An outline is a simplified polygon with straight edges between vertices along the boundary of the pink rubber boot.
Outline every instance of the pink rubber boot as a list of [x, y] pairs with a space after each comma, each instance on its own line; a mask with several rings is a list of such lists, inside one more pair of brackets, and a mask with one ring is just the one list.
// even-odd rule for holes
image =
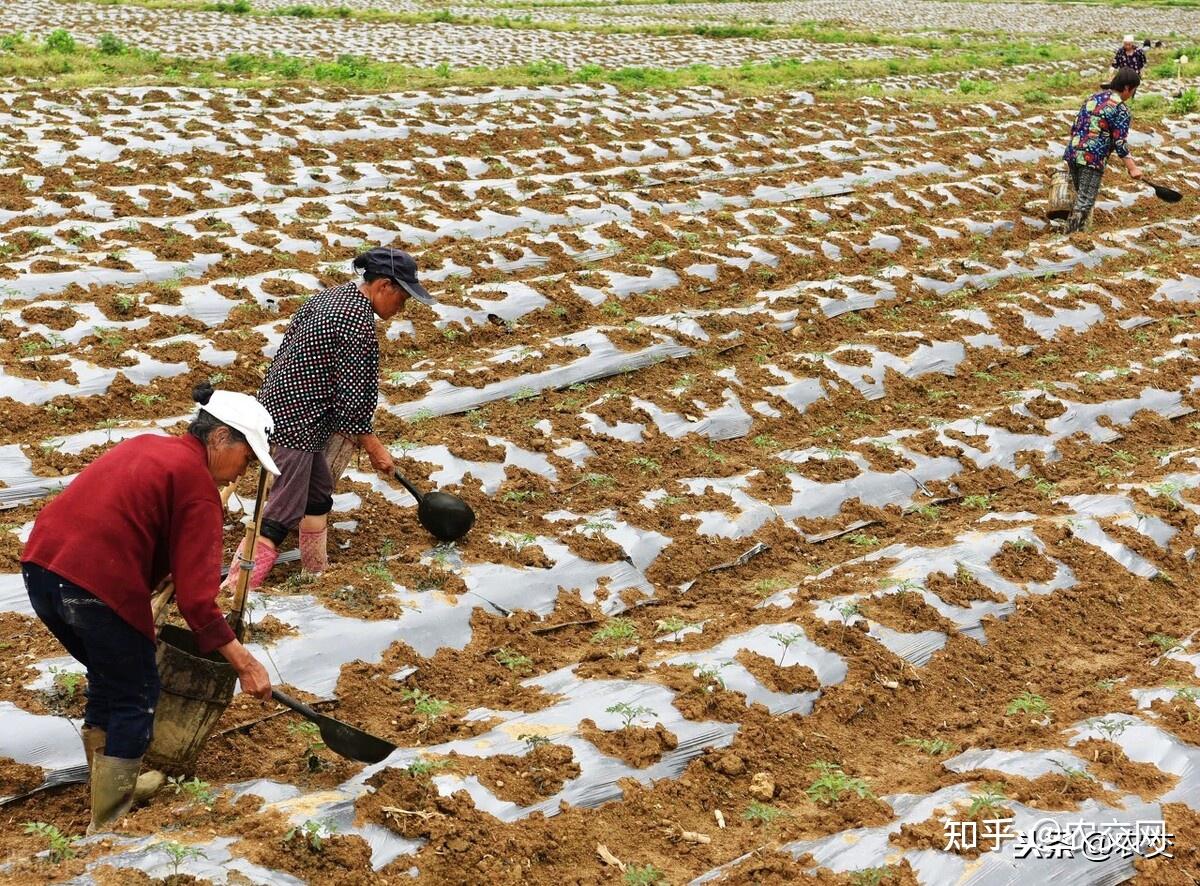
[[[259, 589], [278, 558], [278, 552], [272, 545], [263, 543], [261, 539], [255, 546], [255, 555], [251, 573], [249, 589]], [[240, 564], [243, 552], [244, 538], [236, 549], [224, 587], [231, 590], [236, 587], [241, 569]]]
[[303, 572], [312, 575], [319, 575], [328, 569], [329, 565], [327, 549], [327, 528], [314, 531], [308, 531], [301, 529], [299, 533], [299, 547]]

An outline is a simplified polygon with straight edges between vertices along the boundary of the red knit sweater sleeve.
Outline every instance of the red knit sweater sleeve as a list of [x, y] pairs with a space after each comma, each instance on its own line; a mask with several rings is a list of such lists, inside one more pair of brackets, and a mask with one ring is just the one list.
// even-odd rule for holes
[[199, 650], [205, 653], [215, 650], [234, 639], [234, 635], [216, 602], [220, 581], [220, 554], [222, 547], [222, 519], [220, 505], [212, 499], [193, 499], [176, 506], [171, 516], [170, 546], [171, 570], [175, 585], [176, 600], [180, 611], [195, 637]]

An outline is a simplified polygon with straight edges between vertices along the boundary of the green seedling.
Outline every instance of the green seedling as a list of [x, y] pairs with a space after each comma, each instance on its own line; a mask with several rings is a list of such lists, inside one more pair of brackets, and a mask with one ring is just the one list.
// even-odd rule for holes
[[600, 629], [593, 633], [590, 639], [592, 643], [604, 643], [614, 648], [610, 653], [611, 657], [619, 659], [624, 658], [626, 654], [623, 647], [631, 643], [636, 643], [640, 638], [636, 625], [628, 619], [619, 617], [609, 619]]
[[888, 866], [883, 866], [862, 869], [849, 874], [851, 886], [881, 886], [884, 880], [896, 875], [898, 869]]
[[303, 754], [309, 771], [315, 772], [323, 769], [325, 764], [318, 754], [327, 747], [320, 737], [320, 729], [317, 724], [306, 721], [299, 723], [293, 723], [288, 726], [288, 732], [298, 737], [304, 744]]
[[1095, 779], [1091, 774], [1084, 769], [1076, 767], [1069, 766], [1057, 761], [1053, 761], [1055, 765], [1060, 769], [1065, 778], [1069, 781], [1094, 781]]
[[991, 496], [983, 494], [977, 495], [968, 495], [963, 498], [963, 506], [978, 510], [991, 511]]
[[758, 595], [762, 597], [766, 597], [781, 589], [787, 587], [787, 581], [780, 578], [768, 578], [757, 581], [753, 587], [753, 591]]
[[1057, 493], [1057, 485], [1043, 478], [1037, 478], [1034, 483], [1034, 487], [1037, 492], [1048, 498], [1053, 498]]
[[1200, 702], [1200, 688], [1185, 685], [1177, 683], [1172, 683], [1167, 686], [1173, 691], [1173, 700], [1177, 700], [1194, 703]]
[[583, 482], [594, 488], [609, 487], [613, 486], [615, 483], [614, 479], [609, 475], [600, 473], [589, 473], [584, 475]]
[[1006, 717], [1021, 713], [1026, 714], [1033, 718], [1051, 718], [1054, 712], [1044, 698], [1039, 695], [1026, 691], [1010, 702], [1006, 708]]
[[621, 702], [610, 706], [604, 710], [608, 713], [614, 714], [622, 718], [622, 728], [628, 729], [635, 721], [644, 717], [657, 717], [656, 712], [644, 706]]
[[580, 527], [581, 533], [589, 537], [594, 537], [608, 531], [612, 531], [616, 528], [615, 524], [610, 521], [604, 520], [588, 520]]
[[402, 770], [408, 776], [414, 778], [424, 778], [430, 775], [439, 769], [445, 768], [450, 764], [446, 761], [440, 760], [433, 760], [419, 759], [412, 762]]
[[974, 818], [983, 813], [987, 813], [990, 817], [997, 817], [1003, 810], [1003, 804], [1007, 800], [1004, 783], [985, 783], [979, 793], [974, 794], [967, 813], [969, 818]]
[[205, 853], [198, 848], [174, 841], [161, 841], [152, 845], [150, 849], [161, 851], [168, 855], [173, 868], [172, 877], [178, 877], [180, 865], [190, 859], [206, 858]]
[[623, 880], [626, 886], [650, 886], [665, 882], [665, 874], [652, 864], [641, 866], [634, 864], [629, 864], [625, 870]]
[[1163, 655], [1176, 651], [1180, 651], [1184, 649], [1184, 645], [1180, 640], [1165, 634], [1156, 633], [1149, 636], [1149, 642], [1157, 647]]
[[689, 622], [678, 616], [672, 616], [656, 621], [655, 630], [656, 634], [672, 634], [674, 642], [679, 643], [681, 632], [690, 627], [697, 627], [696, 623]]
[[420, 728], [420, 732], [426, 730], [430, 725], [451, 708], [451, 702], [438, 699], [419, 689], [406, 689], [401, 692], [402, 699], [413, 702], [414, 713], [424, 717], [424, 722]]
[[167, 779], [168, 786], [174, 789], [175, 794], [183, 794], [190, 804], [204, 807], [210, 810], [215, 803], [217, 796], [208, 783], [195, 777], [187, 779], [182, 776], [174, 776]]
[[315, 820], [310, 819], [300, 825], [293, 827], [284, 834], [283, 841], [285, 845], [291, 844], [297, 836], [306, 844], [310, 851], [319, 853], [323, 851], [324, 841], [337, 832], [336, 828], [329, 819]]
[[543, 735], [524, 733], [518, 734], [517, 739], [525, 743], [527, 751], [531, 752], [540, 746], [547, 745], [551, 743], [549, 738]]
[[164, 401], [166, 399], [164, 395], [159, 394], [138, 392], [131, 395], [131, 401], [135, 404], [147, 407], [153, 406]]
[[138, 300], [136, 296], [128, 294], [119, 294], [113, 299], [114, 309], [121, 314], [129, 314], [138, 306]]
[[880, 545], [880, 539], [876, 536], [860, 532], [848, 535], [847, 539], [850, 543], [860, 547], [874, 547]]
[[1095, 687], [1105, 692], [1111, 692], [1115, 688], [1119, 681], [1113, 678], [1106, 678], [1096, 681]]
[[70, 671], [56, 667], [51, 667], [48, 672], [52, 675], [53, 695], [62, 702], [68, 704], [74, 700], [85, 680], [85, 676], [83, 672]]
[[770, 638], [781, 644], [782, 649], [779, 661], [777, 666], [782, 667], [786, 656], [790, 646], [803, 639], [803, 634], [797, 633], [785, 634], [783, 631], [769, 634]]
[[720, 671], [732, 663], [726, 662], [716, 666], [709, 665], [698, 667], [695, 673], [696, 679], [707, 692], [712, 692], [719, 688], [723, 690], [727, 687], [720, 675]]
[[938, 757], [952, 753], [958, 748], [954, 743], [940, 739], [928, 739], [906, 738], [899, 742], [902, 746], [913, 747], [930, 756]]
[[508, 490], [501, 497], [501, 501], [522, 503], [530, 501], [535, 501], [541, 498], [542, 493], [535, 490]]
[[494, 658], [498, 663], [507, 668], [514, 673], [530, 672], [532, 670], [533, 660], [527, 656], [518, 653], [511, 649], [504, 647], [499, 650], [495, 653]]
[[645, 473], [656, 474], [660, 473], [661, 465], [657, 460], [649, 457], [637, 457], [629, 460], [629, 464], [638, 468]]
[[1183, 488], [1181, 484], [1169, 481], [1151, 485], [1149, 488], [1156, 498], [1161, 498], [1165, 506], [1170, 510], [1177, 510], [1183, 506], [1178, 497]]
[[790, 816], [788, 812], [777, 807], [756, 801], [752, 801], [742, 815], [743, 819], [760, 827], [769, 828], [779, 818]]
[[362, 572], [368, 576], [386, 582], [392, 582], [394, 577], [388, 566], [381, 562], [376, 562], [367, 564], [362, 567]]
[[23, 829], [24, 834], [40, 836], [47, 841], [48, 861], [56, 864], [74, 857], [76, 853], [73, 846], [74, 842], [82, 838], [78, 835], [69, 836], [63, 834], [56, 826], [43, 822], [24, 822]]
[[841, 628], [840, 637], [844, 639], [846, 628], [858, 617], [862, 615], [861, 609], [857, 603], [853, 601], [848, 601], [841, 604], [837, 607], [837, 611], [841, 620]]
[[939, 519], [941, 515], [941, 510], [938, 506], [930, 504], [920, 505], [914, 504], [907, 507], [903, 512], [907, 514], [917, 514], [929, 521], [935, 521]]
[[875, 797], [863, 779], [847, 776], [840, 765], [822, 761], [817, 761], [809, 766], [818, 772], [818, 776], [806, 790], [806, 794], [818, 805], [831, 805], [839, 800], [843, 794], [852, 793], [863, 799]]

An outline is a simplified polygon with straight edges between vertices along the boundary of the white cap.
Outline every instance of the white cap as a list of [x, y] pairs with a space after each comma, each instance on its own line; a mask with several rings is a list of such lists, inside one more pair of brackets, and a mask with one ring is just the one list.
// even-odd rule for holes
[[266, 408], [253, 397], [245, 394], [218, 390], [213, 392], [207, 403], [201, 405], [201, 409], [220, 421], [242, 433], [262, 466], [271, 474], [278, 476], [280, 472], [270, 455], [269, 435], [273, 432], [273, 421]]
[[1136, 39], [1134, 35], [1130, 34], [1126, 34], [1123, 38], [1123, 43], [1128, 44], [1135, 43]]

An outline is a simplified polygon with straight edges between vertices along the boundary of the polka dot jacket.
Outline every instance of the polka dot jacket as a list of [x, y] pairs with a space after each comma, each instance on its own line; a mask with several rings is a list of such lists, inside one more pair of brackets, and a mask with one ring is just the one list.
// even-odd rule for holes
[[370, 433], [378, 398], [379, 349], [372, 306], [353, 281], [315, 294], [294, 314], [257, 397], [275, 421], [271, 442], [289, 448], [307, 451], [321, 451], [332, 434], [338, 431], [351, 435]]

